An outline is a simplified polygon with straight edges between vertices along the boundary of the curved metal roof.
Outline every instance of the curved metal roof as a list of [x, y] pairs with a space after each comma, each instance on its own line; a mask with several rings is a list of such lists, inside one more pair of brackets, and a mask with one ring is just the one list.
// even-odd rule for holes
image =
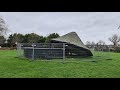
[[75, 45], [81, 47], [85, 49], [88, 49], [89, 50], [83, 43], [79, 37], [76, 32], [71, 32], [69, 33], [64, 35], [58, 38], [52, 39], [53, 41], [57, 41], [64, 42]]

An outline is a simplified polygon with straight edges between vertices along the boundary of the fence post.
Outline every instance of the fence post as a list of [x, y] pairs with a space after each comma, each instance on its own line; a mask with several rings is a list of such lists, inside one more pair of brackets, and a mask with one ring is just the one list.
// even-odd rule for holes
[[20, 49], [19, 53], [19, 57], [23, 56], [21, 54], [21, 48], [22, 50], [21, 46], [21, 42], [19, 45], [19, 51]]
[[20, 49], [19, 51], [20, 46], [18, 42], [17, 47], [17, 57], [19, 57], [19, 53]]
[[63, 43], [63, 62], [65, 59], [65, 43]]
[[32, 58], [33, 61], [34, 59], [34, 42], [32, 46], [33, 47]]

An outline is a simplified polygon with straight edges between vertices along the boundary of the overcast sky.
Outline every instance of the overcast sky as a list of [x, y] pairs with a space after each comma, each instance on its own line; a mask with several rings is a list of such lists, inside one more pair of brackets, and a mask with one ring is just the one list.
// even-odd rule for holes
[[0, 12], [0, 17], [2, 17], [5, 21], [8, 26], [9, 30], [10, 30], [9, 34], [18, 33], [26, 34], [27, 33], [32, 33], [32, 32], [36, 33], [40, 35], [46, 36], [51, 33], [55, 32], [56, 33], [60, 33], [58, 34], [63, 35], [65, 34], [73, 31], [77, 33], [83, 42], [84, 43], [86, 43], [86, 41], [92, 41], [96, 42], [100, 40], [102, 40], [106, 42], [107, 44], [111, 44], [111, 43], [108, 39], [109, 36], [110, 38], [113, 34], [117, 34], [120, 35], [120, 29], [118, 29], [118, 27], [120, 24], [120, 12]]

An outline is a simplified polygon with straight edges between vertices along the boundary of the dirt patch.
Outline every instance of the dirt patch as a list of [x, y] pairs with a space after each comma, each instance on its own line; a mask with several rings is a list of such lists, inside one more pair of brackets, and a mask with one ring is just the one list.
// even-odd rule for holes
[[4, 47], [0, 48], [0, 50], [15, 50], [17, 48], [15, 47]]

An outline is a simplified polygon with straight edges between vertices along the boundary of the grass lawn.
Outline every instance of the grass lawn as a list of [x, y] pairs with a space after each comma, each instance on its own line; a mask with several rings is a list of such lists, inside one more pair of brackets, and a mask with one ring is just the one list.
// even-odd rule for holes
[[[14, 50], [0, 50], [0, 78], [120, 78], [120, 53], [113, 53], [97, 52], [93, 52], [94, 56], [90, 58], [80, 58], [76, 59], [74, 58], [66, 59], [66, 60], [63, 64], [62, 60], [44, 61], [38, 60], [34, 61], [30, 61], [25, 59], [16, 58], [16, 51]], [[112, 60], [108, 60], [106, 59], [111, 59], [112, 57]], [[92, 62], [95, 60], [97, 62]]]

